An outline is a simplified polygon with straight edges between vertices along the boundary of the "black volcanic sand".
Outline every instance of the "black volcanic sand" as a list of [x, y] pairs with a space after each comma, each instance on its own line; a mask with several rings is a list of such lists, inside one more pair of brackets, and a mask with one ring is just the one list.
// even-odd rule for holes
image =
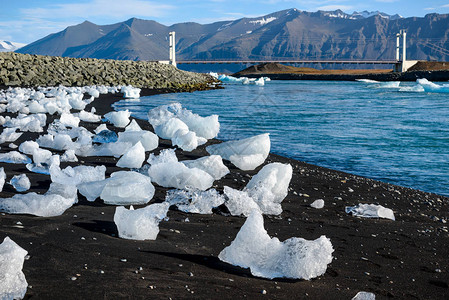
[[[25, 299], [238, 299], [242, 298], [257, 299], [350, 299], [359, 291], [374, 292], [378, 299], [390, 298], [403, 299], [449, 299], [449, 246], [448, 224], [449, 211], [448, 198], [411, 189], [391, 185], [270, 154], [266, 163], [278, 161], [292, 164], [294, 172], [288, 196], [282, 203], [283, 213], [279, 216], [265, 216], [265, 226], [270, 236], [277, 236], [281, 241], [291, 237], [314, 239], [324, 235], [330, 238], [334, 248], [334, 258], [324, 275], [309, 281], [285, 279], [269, 280], [255, 277], [247, 270], [221, 262], [217, 257], [221, 250], [230, 244], [246, 218], [225, 216], [225, 209], [219, 209], [212, 215], [188, 214], [172, 209], [168, 213], [169, 220], [160, 222], [160, 233], [155, 241], [132, 241], [118, 238], [113, 218], [115, 207], [105, 205], [99, 200], [92, 203], [79, 194], [79, 202], [60, 216], [49, 218], [21, 215], [0, 214], [1, 240], [7, 235], [29, 252], [29, 259], [25, 261], [23, 270], [29, 285]], [[358, 204], [359, 202], [380, 204], [394, 210], [396, 221], [381, 219], [364, 219], [345, 214], [345, 206]], [[1, 163], [7, 174], [7, 182], [14, 174], [27, 173], [32, 183], [31, 191], [45, 192], [50, 184], [49, 176], [29, 173], [23, 165]], [[219, 191], [225, 185], [241, 190], [261, 167], [249, 172], [241, 171], [226, 163], [232, 172], [215, 184]], [[119, 169], [115, 167], [117, 159], [106, 157], [78, 157], [83, 165], [106, 165], [107, 175]], [[110, 105], [122, 97], [108, 94], [92, 102], [100, 115], [112, 110]], [[196, 158], [207, 155], [203, 146], [191, 153], [176, 150], [179, 160]], [[164, 201], [166, 188], [156, 187], [156, 193], [151, 203]], [[320, 198], [326, 202], [323, 209], [310, 208], [309, 204]], [[6, 184], [0, 197], [10, 197], [15, 193], [10, 185]], [[36, 138], [37, 134], [26, 133], [15, 144]], [[161, 145], [155, 152], [171, 146], [169, 141], [161, 140]], [[151, 127], [146, 121], [137, 120], [144, 130]], [[98, 124], [80, 123], [91, 131]], [[163, 91], [143, 90], [141, 94], [146, 95]], [[0, 152], [9, 151], [8, 145], [2, 143]], [[62, 163], [61, 167], [75, 164]]]

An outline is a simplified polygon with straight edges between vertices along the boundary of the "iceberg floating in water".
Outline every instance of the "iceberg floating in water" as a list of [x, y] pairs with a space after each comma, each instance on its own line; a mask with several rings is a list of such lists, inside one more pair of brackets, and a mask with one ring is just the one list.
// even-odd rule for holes
[[17, 194], [10, 198], [4, 198], [0, 199], [0, 211], [1, 211], [11, 214], [29, 214], [44, 217], [60, 216], [77, 201], [77, 190], [75, 186], [56, 184], [58, 183], [52, 183], [48, 191], [43, 195], [38, 194], [33, 192], [25, 194]]
[[23, 299], [26, 293], [28, 285], [24, 273], [22, 272], [25, 256], [29, 253], [17, 244], [7, 236], [0, 245], [0, 299]]
[[263, 215], [254, 210], [247, 219], [234, 240], [231, 245], [222, 250], [219, 255], [219, 259], [225, 262], [245, 268], [250, 268], [251, 273], [255, 276], [272, 279], [282, 277], [308, 280], [324, 274], [327, 269], [327, 265], [332, 262], [332, 254], [334, 250], [330, 241], [327, 237], [323, 236], [313, 241], [306, 240], [302, 238], [294, 237], [281, 242], [276, 238], [271, 238], [264, 228]]
[[210, 154], [220, 155], [224, 159], [228, 160], [241, 170], [253, 170], [264, 162], [269, 153], [271, 144], [270, 141], [269, 134], [267, 133], [240, 140], [229, 141], [218, 144], [211, 145], [206, 147], [206, 151]]
[[114, 221], [118, 230], [118, 234], [120, 238], [138, 240], [155, 240], [159, 232], [159, 222], [165, 218], [169, 207], [169, 203], [166, 202], [162, 203], [152, 204], [144, 208], [134, 210], [132, 205], [128, 211], [124, 206], [117, 207], [114, 216]]
[[350, 207], [350, 206], [345, 207], [345, 209], [346, 213], [350, 213], [354, 216], [358, 217], [371, 218], [384, 218], [392, 220], [395, 220], [395, 217], [393, 211], [380, 205], [370, 204], [358, 204], [358, 205]]
[[417, 83], [423, 88], [425, 92], [444, 93], [449, 93], [449, 84], [445, 84], [441, 85], [436, 84], [423, 78], [424, 79], [417, 79]]

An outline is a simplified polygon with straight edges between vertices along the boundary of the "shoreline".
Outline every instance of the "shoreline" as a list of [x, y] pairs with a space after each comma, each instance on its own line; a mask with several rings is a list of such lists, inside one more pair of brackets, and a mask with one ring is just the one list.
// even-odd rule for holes
[[[0, 216], [1, 240], [8, 235], [29, 253], [30, 259], [25, 261], [23, 271], [30, 286], [25, 297], [42, 299], [59, 298], [71, 299], [100, 298], [164, 299], [175, 298], [209, 299], [216, 293], [224, 299], [263, 297], [262, 290], [268, 292], [265, 297], [282, 299], [297, 297], [320, 299], [327, 297], [350, 299], [359, 291], [374, 292], [379, 299], [394, 297], [400, 298], [441, 299], [449, 296], [449, 237], [446, 222], [449, 218], [449, 198], [389, 184], [305, 163], [270, 153], [265, 163], [253, 171], [242, 171], [225, 161], [231, 173], [215, 184], [220, 192], [225, 185], [241, 190], [251, 177], [265, 164], [275, 161], [292, 164], [294, 173], [287, 198], [282, 202], [283, 212], [279, 217], [265, 216], [265, 226], [270, 236], [277, 236], [281, 241], [294, 236], [313, 240], [324, 234], [331, 239], [335, 250], [333, 261], [324, 275], [310, 281], [279, 279], [269, 280], [253, 277], [248, 270], [226, 264], [218, 260], [217, 254], [234, 239], [245, 218], [226, 216], [219, 212], [209, 215], [188, 214], [172, 209], [168, 214], [169, 220], [160, 222], [160, 232], [156, 241], [136, 241], [119, 239], [113, 220], [115, 207], [104, 205], [101, 201], [89, 202], [79, 194], [79, 202], [61, 216], [49, 218], [6, 214]], [[359, 202], [380, 204], [395, 211], [396, 221], [356, 218], [344, 213], [344, 207], [358, 204]], [[31, 174], [32, 191], [42, 192], [47, 189], [50, 182], [47, 175], [29, 173], [22, 165], [0, 163], [7, 173], [7, 179], [17, 172]], [[101, 115], [113, 110], [111, 104], [123, 98], [118, 94], [103, 94], [86, 108], [94, 106]], [[110, 157], [79, 157], [87, 165], [107, 165], [107, 175], [120, 169], [115, 166], [117, 159]], [[213, 140], [191, 152], [175, 150], [179, 160], [193, 159], [206, 155], [205, 146], [219, 141]], [[156, 185], [156, 192], [151, 203], [164, 201], [166, 189]], [[140, 96], [148, 96], [171, 91], [166, 89], [143, 89]], [[319, 211], [308, 206], [317, 199], [324, 199], [325, 207]], [[10, 197], [15, 191], [6, 183], [1, 197]], [[156, 152], [171, 146], [170, 141], [160, 139], [160, 145]], [[136, 119], [142, 129], [152, 129], [148, 122]], [[79, 123], [91, 131], [98, 123]], [[16, 144], [30, 138], [33, 134], [24, 134]], [[2, 144], [1, 153], [9, 146]], [[122, 130], [107, 124], [114, 131]], [[74, 164], [61, 163], [61, 167]]]
[[377, 73], [355, 74], [322, 74], [288, 73], [259, 73], [235, 74], [232, 76], [239, 77], [258, 78], [263, 77], [267, 77], [273, 80], [311, 80], [334, 81], [354, 81], [358, 79], [367, 79], [379, 81], [415, 81], [418, 79], [425, 78], [430, 81], [449, 81], [449, 71], [438, 70], [440, 71], [410, 71], [402, 73], [395, 72], [387, 73]]

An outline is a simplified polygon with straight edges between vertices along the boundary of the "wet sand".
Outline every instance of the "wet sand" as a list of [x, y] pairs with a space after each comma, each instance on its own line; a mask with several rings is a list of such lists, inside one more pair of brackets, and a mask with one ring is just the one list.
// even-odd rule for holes
[[[172, 209], [168, 213], [169, 220], [160, 222], [160, 233], [155, 241], [132, 241], [118, 238], [113, 218], [116, 207], [105, 205], [98, 198], [93, 204], [78, 193], [79, 202], [59, 217], [46, 218], [24, 215], [0, 214], [0, 240], [8, 236], [29, 252], [30, 258], [25, 261], [23, 270], [29, 285], [25, 299], [260, 299], [350, 299], [360, 291], [374, 292], [378, 299], [392, 298], [401, 299], [449, 299], [449, 235], [448, 230], [449, 198], [383, 183], [271, 154], [264, 164], [277, 161], [292, 164], [294, 172], [288, 196], [282, 203], [283, 213], [279, 216], [265, 216], [265, 226], [269, 235], [278, 237], [281, 241], [291, 237], [314, 239], [326, 234], [334, 246], [334, 258], [324, 275], [310, 281], [285, 279], [268, 280], [252, 276], [248, 270], [221, 262], [217, 257], [220, 251], [230, 244], [246, 218], [226, 216], [226, 210], [220, 207], [211, 215], [188, 214]], [[361, 202], [379, 204], [394, 210], [396, 220], [354, 218], [344, 212], [345, 206], [355, 205]], [[0, 163], [7, 175], [7, 182], [14, 175], [26, 172], [32, 183], [31, 191], [42, 193], [49, 189], [50, 176], [31, 173], [22, 165]], [[241, 190], [262, 166], [253, 171], [244, 172], [225, 162], [232, 172], [214, 184], [220, 192], [225, 185]], [[108, 174], [120, 169], [115, 166], [117, 159], [110, 157], [79, 157], [80, 163], [87, 165], [106, 165]], [[102, 95], [91, 104], [103, 115], [113, 109], [109, 105], [121, 99], [121, 95]], [[176, 151], [179, 160], [192, 159], [207, 155], [204, 145], [191, 152]], [[166, 189], [156, 185], [156, 193], [151, 203], [164, 201]], [[308, 205], [317, 199], [325, 199], [324, 209], [314, 209]], [[16, 192], [6, 183], [0, 197], [10, 197]], [[36, 133], [25, 133], [15, 144], [38, 137]], [[154, 153], [172, 146], [169, 140], [160, 140], [160, 146]], [[98, 124], [80, 122], [80, 125], [92, 131]], [[146, 121], [137, 120], [142, 129], [152, 129]], [[163, 92], [143, 89], [141, 96]], [[2, 144], [0, 152], [9, 151], [8, 144]], [[71, 163], [61, 163], [61, 167], [78, 165]], [[121, 130], [108, 124], [109, 129]], [[214, 140], [205, 145], [219, 142]]]

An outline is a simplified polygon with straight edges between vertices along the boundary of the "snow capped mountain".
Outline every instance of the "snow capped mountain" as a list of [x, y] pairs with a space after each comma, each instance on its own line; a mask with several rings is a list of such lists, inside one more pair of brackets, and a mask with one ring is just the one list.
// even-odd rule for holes
[[0, 39], [0, 52], [5, 52], [14, 51], [26, 45], [27, 44], [13, 42], [7, 41], [1, 41]]
[[107, 25], [97, 25], [87, 21], [77, 25], [71, 26], [60, 32], [47, 36], [16, 51], [22, 53], [58, 56], [137, 60], [160, 60], [168, 58], [168, 44], [167, 37], [170, 31], [175, 31], [177, 39], [176, 48], [178, 60], [224, 60], [255, 59], [266, 60], [276, 58], [301, 59], [324, 58], [328, 60], [346, 59], [350, 60], [373, 59], [392, 60], [395, 56], [394, 40], [399, 29], [406, 29], [409, 40], [409, 58], [426, 60], [447, 60], [449, 56], [435, 51], [421, 42], [415, 41], [430, 41], [443, 49], [449, 41], [449, 14], [429, 14], [422, 18], [403, 18], [397, 15], [392, 16], [378, 11], [370, 12], [366, 11], [347, 14], [340, 10], [330, 11], [307, 12], [295, 9], [289, 9], [257, 17], [215, 22], [210, 24], [200, 24], [191, 22], [174, 24], [169, 27], [151, 20], [132, 18], [123, 22]]
[[329, 17], [333, 18], [350, 19], [354, 20], [363, 19], [369, 18], [375, 16], [379, 16], [393, 21], [398, 19], [402, 19], [403, 17], [397, 14], [393, 15], [390, 15], [382, 12], [376, 11], [371, 11], [371, 12], [364, 10], [366, 11], [358, 12], [355, 11], [351, 14], [347, 14], [340, 10], [335, 10], [337, 11], [329, 11], [323, 12], [323, 15]]

